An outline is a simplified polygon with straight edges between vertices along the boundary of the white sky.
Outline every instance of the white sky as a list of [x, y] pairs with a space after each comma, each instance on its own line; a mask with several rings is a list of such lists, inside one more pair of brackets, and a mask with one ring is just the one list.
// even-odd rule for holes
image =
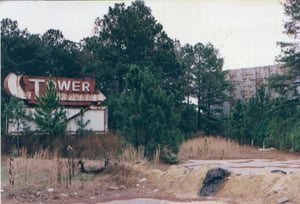
[[[279, 41], [287, 40], [287, 36], [283, 32], [283, 21], [285, 17], [283, 13], [283, 7], [278, 0], [167, 0], [145, 0], [146, 6], [151, 7], [153, 16], [161, 23], [170, 38], [180, 40], [182, 45], [186, 43], [193, 44], [200, 42], [205, 44], [210, 41], [219, 51], [221, 55], [225, 60], [224, 69], [229, 69], [258, 66], [271, 65], [275, 63], [275, 58], [280, 52], [280, 48], [275, 44]], [[47, 30], [51, 28], [60, 30], [64, 33], [65, 38], [77, 42], [84, 38], [92, 35], [93, 24], [96, 17], [101, 17], [108, 13], [108, 6], [114, 6], [115, 1], [9, 1], [2, 1], [0, 4], [0, 19], [7, 17], [17, 21], [21, 29], [27, 28], [30, 33], [38, 33], [42, 34]], [[128, 6], [131, 1], [125, 1]]]

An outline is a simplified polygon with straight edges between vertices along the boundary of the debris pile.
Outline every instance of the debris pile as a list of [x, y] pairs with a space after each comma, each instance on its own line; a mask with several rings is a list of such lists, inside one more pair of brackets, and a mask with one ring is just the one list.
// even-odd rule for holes
[[202, 187], [199, 192], [198, 195], [203, 196], [211, 196], [215, 195], [218, 191], [225, 178], [229, 176], [230, 174], [230, 172], [225, 169], [221, 168], [213, 168], [215, 169], [210, 169], [207, 173], [205, 179], [204, 179]]

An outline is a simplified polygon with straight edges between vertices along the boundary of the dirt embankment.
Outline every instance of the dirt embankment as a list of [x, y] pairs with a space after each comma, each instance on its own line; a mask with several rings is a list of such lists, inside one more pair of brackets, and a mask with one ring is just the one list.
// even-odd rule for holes
[[[233, 174], [224, 182], [222, 187], [214, 198], [229, 203], [255, 203], [259, 204], [272, 203], [277, 203], [278, 199], [285, 197], [289, 198], [289, 203], [299, 203], [300, 197], [300, 171], [284, 174], [279, 172], [275, 173], [268, 171], [260, 171], [255, 173], [238, 175]], [[211, 168], [210, 166], [205, 166], [195, 169], [188, 169], [183, 167], [171, 166], [168, 170], [164, 171], [154, 170], [142, 170], [142, 172], [147, 172], [145, 175], [148, 182], [155, 186], [159, 191], [165, 194], [172, 195], [177, 198], [184, 199], [199, 199], [198, 192], [201, 186], [207, 170]]]
[[259, 172], [251, 174], [239, 175], [232, 174], [223, 184], [217, 195], [211, 198], [200, 198], [197, 194], [201, 186], [206, 173], [210, 166], [205, 166], [195, 169], [191, 169], [179, 166], [171, 166], [166, 170], [161, 170], [152, 168], [147, 164], [137, 164], [127, 167], [126, 172], [121, 173], [124, 175], [112, 175], [120, 181], [112, 180], [108, 175], [104, 175], [91, 178], [87, 178], [79, 184], [78, 181], [74, 181], [73, 186], [66, 188], [53, 187], [53, 191], [48, 187], [40, 189], [33, 186], [25, 188], [11, 187], [4, 186], [4, 192], [2, 192], [2, 203], [37, 203], [41, 202], [48, 203], [76, 203], [80, 202], [87, 203], [95, 203], [118, 199], [143, 198], [153, 198], [182, 201], [203, 200], [216, 200], [231, 204], [238, 203], [254, 203], [258, 204], [271, 203], [276, 203], [282, 197], [287, 197], [291, 203], [298, 203], [300, 199], [300, 172], [296, 172], [287, 174], [277, 173], [272, 173], [268, 171]]
[[[241, 174], [232, 173], [228, 179], [226, 179], [219, 191], [215, 196], [207, 198], [198, 197], [197, 193], [201, 187], [207, 171], [216, 166], [210, 165], [202, 165], [195, 168], [191, 168], [180, 165], [166, 166], [168, 165], [156, 165], [143, 161], [136, 163], [125, 163], [118, 166], [110, 172], [95, 176], [89, 175], [76, 175], [72, 181], [72, 185], [67, 186], [64, 182], [59, 184], [56, 182], [57, 176], [57, 166], [59, 163], [55, 160], [48, 160], [17, 158], [14, 160], [15, 174], [15, 187], [10, 187], [8, 182], [7, 163], [7, 158], [2, 158], [2, 186], [1, 203], [96, 203], [114, 200], [137, 198], [155, 198], [164, 200], [183, 201], [201, 201], [206, 200], [219, 201], [230, 204], [251, 203], [261, 204], [270, 203], [277, 203], [278, 199], [286, 197], [290, 203], [299, 203], [300, 197], [300, 171], [296, 171], [285, 174], [279, 172], [273, 173], [268, 169], [259, 169], [251, 173]], [[193, 145], [197, 143], [201, 147], [187, 148], [188, 151], [181, 150], [181, 154], [185, 157], [185, 162], [189, 159], [199, 159], [210, 156], [216, 159], [227, 159], [225, 157], [232, 159], [271, 159], [278, 158], [284, 162], [287, 159], [295, 159], [300, 160], [299, 154], [288, 154], [275, 150], [271, 152], [262, 152], [252, 148], [245, 150], [237, 146], [238, 153], [234, 151], [234, 148], [228, 144], [220, 148], [213, 149], [211, 141], [207, 140], [203, 143], [197, 140]], [[99, 165], [99, 161], [92, 161], [86, 160], [86, 168]], [[66, 175], [62, 168], [62, 178]], [[228, 154], [230, 150], [233, 154]]]

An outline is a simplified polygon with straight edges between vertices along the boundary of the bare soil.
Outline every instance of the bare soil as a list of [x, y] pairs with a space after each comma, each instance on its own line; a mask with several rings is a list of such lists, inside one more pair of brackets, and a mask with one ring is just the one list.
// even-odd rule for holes
[[[300, 197], [300, 172], [291, 172], [287, 174], [277, 173], [272, 173], [269, 171], [260, 171], [248, 174], [232, 174], [223, 184], [217, 195], [210, 197], [199, 197], [197, 194], [201, 186], [206, 173], [213, 166], [203, 165], [198, 168], [189, 168], [179, 165], [171, 165], [155, 164], [144, 161], [139, 161], [135, 163], [125, 163], [119, 164], [109, 172], [97, 176], [89, 175], [77, 175], [73, 178], [71, 186], [64, 183], [57, 184], [54, 180], [49, 179], [41, 184], [37, 183], [46, 175], [41, 175], [34, 171], [30, 172], [30, 168], [42, 168], [40, 166], [44, 166], [47, 168], [55, 168], [55, 160], [47, 161], [47, 164], [53, 162], [52, 166], [46, 167], [46, 162], [38, 160], [28, 160], [24, 163], [24, 158], [16, 158], [14, 162], [16, 167], [15, 185], [11, 187], [8, 183], [7, 168], [8, 158], [3, 157], [2, 162], [1, 201], [8, 204], [13, 203], [92, 203], [99, 203], [114, 200], [124, 200], [136, 198], [153, 198], [163, 200], [191, 202], [192, 201], [203, 201], [207, 200], [233, 204], [244, 203], [254, 203], [258, 204], [269, 203], [277, 203], [278, 199], [285, 197], [289, 198], [289, 203], [299, 203]], [[238, 153], [235, 148], [228, 146], [219, 153], [212, 154], [211, 150], [215, 151], [211, 145], [208, 149], [202, 145], [203, 141], [195, 140], [192, 144], [199, 143], [201, 147], [206, 148], [200, 151], [198, 147], [192, 147], [197, 150], [197, 154], [193, 155], [191, 149], [182, 145], [179, 155], [181, 155], [181, 164], [190, 159], [241, 159], [245, 158], [250, 159], [273, 159], [285, 161], [286, 160], [300, 159], [299, 154], [294, 154], [282, 152], [277, 150], [267, 151], [260, 151], [256, 148], [252, 147], [238, 147]], [[98, 161], [85, 160], [86, 168], [90, 168], [94, 166], [99, 165]], [[22, 174], [22, 172], [17, 172], [17, 167], [24, 170], [25, 165], [27, 174]], [[48, 170], [47, 175], [56, 174]], [[24, 183], [24, 175], [28, 179]], [[212, 139], [215, 144], [218, 140]], [[229, 150], [233, 154], [228, 154]], [[38, 162], [37, 166], [34, 165]]]

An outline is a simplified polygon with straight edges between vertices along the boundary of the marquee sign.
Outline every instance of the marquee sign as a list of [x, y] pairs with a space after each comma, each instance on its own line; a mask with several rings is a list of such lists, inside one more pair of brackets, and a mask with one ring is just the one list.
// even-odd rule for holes
[[51, 80], [53, 81], [57, 91], [61, 104], [71, 106], [88, 106], [92, 104], [99, 104], [105, 100], [105, 96], [98, 90], [95, 89], [95, 81], [91, 79], [86, 79], [68, 78], [58, 77], [36, 76], [18, 75], [11, 73], [4, 79], [4, 88], [7, 93], [12, 96], [28, 101], [29, 104], [37, 104], [37, 97], [41, 96], [46, 89], [47, 82]]

